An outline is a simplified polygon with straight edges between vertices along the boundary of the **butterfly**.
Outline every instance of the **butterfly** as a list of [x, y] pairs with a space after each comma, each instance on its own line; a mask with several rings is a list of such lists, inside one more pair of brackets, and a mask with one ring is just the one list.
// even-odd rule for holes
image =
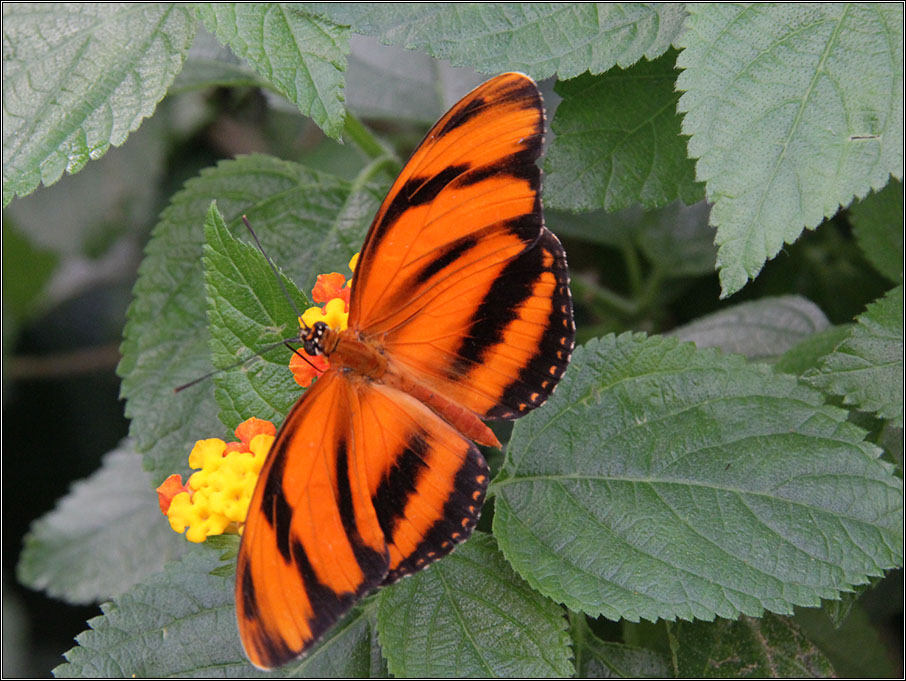
[[565, 254], [559, 240], [543, 225], [538, 159], [543, 141], [544, 113], [537, 85], [524, 74], [506, 72], [471, 91], [435, 124], [397, 177], [369, 229], [353, 279], [347, 330], [336, 331], [319, 321], [300, 336], [308, 354], [329, 356], [330, 368], [297, 400], [276, 436], [253, 494], [239, 552], [236, 577], [236, 608], [239, 631], [248, 659], [259, 668], [276, 668], [305, 653], [360, 597], [424, 568], [470, 536], [480, 514], [490, 470], [475, 443], [499, 448], [499, 440], [482, 420], [515, 419], [546, 402], [566, 369], [574, 343], [575, 329]]

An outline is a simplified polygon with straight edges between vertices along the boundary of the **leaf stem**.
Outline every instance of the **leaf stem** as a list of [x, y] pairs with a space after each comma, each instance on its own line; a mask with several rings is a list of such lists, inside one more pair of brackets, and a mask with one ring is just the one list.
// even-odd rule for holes
[[343, 138], [353, 143], [370, 159], [377, 159], [383, 156], [387, 156], [394, 157], [391, 151], [384, 146], [351, 112], [347, 110], [344, 122], [344, 127]]
[[582, 277], [575, 277], [571, 282], [571, 286], [577, 298], [581, 298], [593, 307], [598, 315], [604, 318], [612, 316], [611, 312], [615, 311], [624, 316], [635, 317], [638, 313], [639, 307], [636, 302], [618, 294], [590, 279]]
[[633, 243], [628, 239], [623, 239], [620, 247], [625, 261], [630, 287], [634, 298], [638, 298], [642, 288], [643, 284], [642, 270], [637, 251]]

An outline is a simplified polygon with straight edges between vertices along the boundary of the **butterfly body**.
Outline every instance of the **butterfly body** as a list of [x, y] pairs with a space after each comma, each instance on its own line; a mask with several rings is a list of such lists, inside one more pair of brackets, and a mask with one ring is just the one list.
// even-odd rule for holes
[[257, 667], [274, 668], [304, 653], [354, 602], [373, 589], [420, 570], [469, 537], [477, 521], [489, 480], [488, 466], [474, 442], [499, 447], [499, 441], [482, 420], [514, 419], [541, 405], [553, 391], [569, 361], [575, 335], [565, 256], [558, 239], [544, 227], [540, 201], [540, 172], [535, 162], [541, 151], [544, 115], [537, 87], [527, 76], [511, 73], [494, 78], [470, 93], [434, 126], [396, 180], [371, 225], [353, 278], [347, 330], [337, 331], [316, 323], [302, 339], [307, 351], [328, 356], [331, 368], [297, 401], [278, 432], [252, 499], [237, 563], [237, 621], [247, 656]]
[[385, 354], [377, 342], [361, 338], [360, 334], [353, 330], [334, 331], [321, 322], [317, 322], [302, 340], [309, 355], [324, 355], [330, 358], [331, 366], [340, 371], [361, 377], [366, 380], [375, 381], [408, 393], [429, 407], [469, 439], [487, 446], [499, 447], [500, 443], [494, 434], [475, 414], [411, 378], [404, 372], [391, 366]]

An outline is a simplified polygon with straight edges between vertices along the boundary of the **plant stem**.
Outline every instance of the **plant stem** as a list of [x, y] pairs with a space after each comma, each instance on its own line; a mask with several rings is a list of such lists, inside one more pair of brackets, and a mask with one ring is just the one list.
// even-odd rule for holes
[[582, 298], [591, 304], [601, 316], [607, 317], [610, 312], [615, 311], [621, 315], [632, 317], [638, 314], [638, 304], [632, 300], [626, 298], [586, 278], [576, 277], [571, 282], [571, 286], [577, 296]]
[[642, 279], [641, 265], [636, 248], [629, 239], [623, 239], [621, 246], [621, 250], [623, 254], [633, 298], [638, 299], [643, 284]]
[[383, 156], [387, 156], [395, 159], [393, 153], [382, 144], [351, 112], [347, 111], [344, 123], [344, 131], [343, 138], [353, 143], [370, 159], [377, 159]]

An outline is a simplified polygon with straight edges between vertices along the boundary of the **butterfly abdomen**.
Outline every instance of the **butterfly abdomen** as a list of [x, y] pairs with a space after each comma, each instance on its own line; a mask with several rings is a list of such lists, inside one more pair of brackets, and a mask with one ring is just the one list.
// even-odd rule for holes
[[440, 394], [402, 374], [390, 371], [384, 377], [383, 383], [403, 391], [411, 395], [428, 406], [466, 437], [480, 444], [499, 448], [501, 444], [494, 434], [473, 412], [446, 398]]

